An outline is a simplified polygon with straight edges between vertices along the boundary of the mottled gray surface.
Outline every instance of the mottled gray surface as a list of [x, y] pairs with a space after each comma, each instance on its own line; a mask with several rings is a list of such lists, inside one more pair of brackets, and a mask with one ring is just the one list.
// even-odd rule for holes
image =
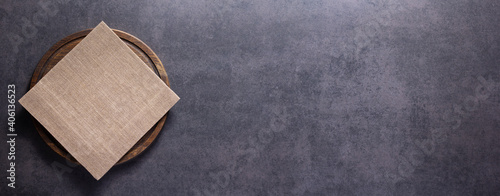
[[[0, 6], [1, 110], [6, 110], [7, 83], [16, 84], [18, 98], [27, 91], [29, 79], [42, 55], [56, 42], [69, 34], [96, 26], [102, 19], [111, 27], [131, 33], [149, 45], [164, 63], [174, 90], [182, 98], [171, 111], [163, 131], [149, 149], [133, 161], [114, 167], [98, 182], [85, 169], [67, 163], [44, 143], [34, 129], [28, 113], [18, 105], [16, 127], [18, 134], [16, 146], [16, 190], [7, 187], [6, 172], [1, 172], [1, 193], [71, 195], [388, 195], [500, 195], [500, 3], [495, 0], [441, 0], [437, 1], [355, 0], [332, 1], [322, 0], [258, 0], [254, 1], [224, 0], [220, 1], [176, 0], [125, 1], [111, 0], [105, 2], [56, 0], [52, 1], [32, 1], [2, 0]], [[6, 112], [0, 111], [2, 130], [0, 151], [0, 170], [7, 170]]]

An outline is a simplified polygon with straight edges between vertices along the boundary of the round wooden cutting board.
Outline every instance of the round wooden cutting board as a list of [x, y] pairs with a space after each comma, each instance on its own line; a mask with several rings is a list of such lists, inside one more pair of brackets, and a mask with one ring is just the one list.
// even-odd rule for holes
[[[32, 77], [30, 85], [30, 89], [47, 73], [67, 54], [84, 38], [90, 33], [92, 29], [88, 29], [73, 34], [66, 37], [61, 40], [54, 45], [47, 51], [38, 64]], [[123, 31], [112, 29], [118, 35], [146, 65], [150, 68], [170, 87], [167, 74], [161, 62], [157, 56], [147, 45], [137, 38]], [[168, 115], [166, 114], [116, 163], [118, 164], [123, 163], [135, 157], [145, 150], [155, 139], [162, 128]], [[62, 146], [37, 120], [33, 118], [35, 127], [42, 138], [55, 152], [72, 162], [78, 164], [78, 163]]]

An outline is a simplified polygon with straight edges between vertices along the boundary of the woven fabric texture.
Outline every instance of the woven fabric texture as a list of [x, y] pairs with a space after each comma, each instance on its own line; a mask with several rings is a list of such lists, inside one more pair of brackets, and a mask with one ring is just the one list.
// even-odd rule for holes
[[180, 99], [106, 24], [102, 22], [94, 29], [26, 94], [19, 101], [66, 149], [70, 154], [98, 180]]

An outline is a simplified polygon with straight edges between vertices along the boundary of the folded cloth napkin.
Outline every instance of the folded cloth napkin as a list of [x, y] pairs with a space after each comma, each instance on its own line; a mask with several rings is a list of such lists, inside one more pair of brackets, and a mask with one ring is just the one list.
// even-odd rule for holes
[[105, 24], [101, 22], [33, 87], [19, 101], [24, 108], [35, 117], [69, 153], [98, 180], [178, 101], [179, 97]]

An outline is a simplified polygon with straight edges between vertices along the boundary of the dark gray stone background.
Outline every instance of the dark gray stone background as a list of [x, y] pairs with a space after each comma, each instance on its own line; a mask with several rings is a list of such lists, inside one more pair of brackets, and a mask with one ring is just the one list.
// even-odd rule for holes
[[110, 0], [101, 2], [60, 0], [48, 1], [33, 1], [1, 0], [0, 5], [1, 110], [6, 110], [7, 84], [16, 84], [18, 99], [26, 93], [31, 75], [37, 63], [46, 51], [59, 40], [72, 33], [95, 26], [104, 20], [110, 27], [126, 31], [141, 39], [155, 51], [163, 62], [174, 90], [182, 98], [172, 109], [162, 132], [150, 148], [136, 159], [113, 168], [98, 182], [84, 168], [67, 163], [47, 146], [36, 132], [29, 114], [17, 104], [16, 177], [16, 190], [7, 187], [7, 111], [1, 112], [0, 157], [1, 194], [56, 195], [414, 195], [500, 195], [500, 2], [493, 0], [421, 0], [345, 0], [341, 1], [313, 0], [223, 0], [219, 1], [181, 0], [120, 1]]

